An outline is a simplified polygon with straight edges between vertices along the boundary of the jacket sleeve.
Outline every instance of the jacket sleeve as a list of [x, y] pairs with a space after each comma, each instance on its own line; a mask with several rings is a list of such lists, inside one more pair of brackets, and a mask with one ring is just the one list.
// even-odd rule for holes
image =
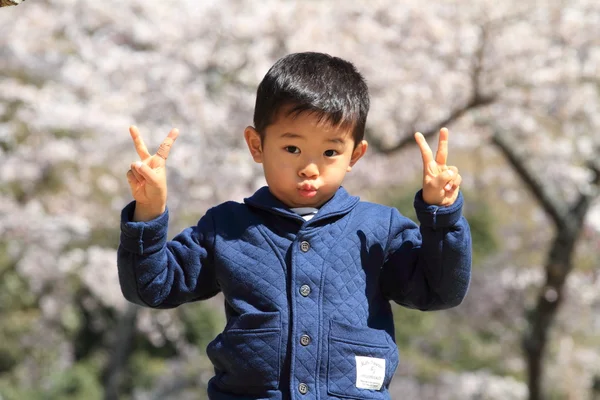
[[430, 206], [422, 200], [422, 194], [420, 190], [415, 197], [414, 204], [420, 224], [420, 227], [393, 208], [390, 220], [390, 237], [380, 278], [383, 292], [387, 298], [407, 307], [423, 310], [435, 310], [451, 308], [460, 304], [466, 295], [470, 281], [472, 249], [470, 231], [467, 221], [462, 215], [463, 197], [460, 193], [455, 203], [447, 207]]
[[170, 241], [167, 241], [168, 221], [168, 210], [156, 219], [145, 222], [135, 222], [131, 221], [135, 207], [135, 201], [124, 208], [121, 214], [121, 230], [120, 243], [117, 254], [118, 275], [122, 293], [127, 300], [143, 306], [158, 308], [172, 308], [186, 302], [210, 298], [219, 292], [213, 265], [214, 223], [209, 211], [194, 227], [187, 228]]

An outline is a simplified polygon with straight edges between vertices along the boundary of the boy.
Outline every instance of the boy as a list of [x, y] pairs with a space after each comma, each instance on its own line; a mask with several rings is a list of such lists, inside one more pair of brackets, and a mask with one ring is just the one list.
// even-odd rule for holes
[[340, 186], [345, 175], [365, 153], [368, 145], [363, 136], [369, 105], [368, 88], [363, 78], [349, 62], [320, 53], [299, 53], [286, 56], [275, 63], [258, 87], [253, 127], [246, 127], [244, 136], [253, 159], [262, 164], [267, 184], [242, 203], [226, 202], [211, 209], [193, 226], [167, 242], [167, 224], [165, 162], [178, 133], [173, 129], [154, 156], [149, 154], [135, 126], [129, 129], [141, 161], [133, 164], [127, 176], [135, 201], [123, 209], [118, 260], [121, 291], [128, 300], [148, 307], [167, 308], [224, 293], [227, 322], [223, 332], [206, 349], [216, 374], [209, 382], [209, 399], [389, 399], [388, 388], [398, 362], [390, 300], [408, 307], [424, 310], [444, 309], [458, 305], [466, 294], [470, 278], [471, 242], [468, 224], [461, 214], [463, 201], [459, 189], [461, 179], [456, 168], [446, 166], [448, 131], [442, 128], [435, 160], [422, 134], [415, 134], [424, 162], [423, 189], [417, 193], [414, 202], [421, 228], [390, 207], [359, 201]]

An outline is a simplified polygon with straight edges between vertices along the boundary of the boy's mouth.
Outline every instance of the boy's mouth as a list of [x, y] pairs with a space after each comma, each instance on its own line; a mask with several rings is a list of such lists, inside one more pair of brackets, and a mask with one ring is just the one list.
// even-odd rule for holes
[[298, 187], [299, 194], [303, 197], [314, 197], [317, 193], [318, 189], [314, 186], [309, 184], [303, 184]]

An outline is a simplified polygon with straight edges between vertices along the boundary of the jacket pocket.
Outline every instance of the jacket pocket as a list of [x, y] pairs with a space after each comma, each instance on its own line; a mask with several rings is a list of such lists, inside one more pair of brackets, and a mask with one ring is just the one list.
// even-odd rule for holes
[[243, 314], [227, 326], [225, 331], [217, 336], [207, 347], [207, 354], [214, 366], [216, 374], [215, 378], [216, 384], [224, 390], [234, 393], [245, 394], [258, 394], [270, 389], [275, 389], [279, 386], [280, 367], [281, 325], [279, 312], [269, 312], [265, 313], [253, 313]]
[[368, 328], [351, 326], [335, 321], [331, 321], [328, 345], [328, 373], [327, 382], [329, 394], [337, 397], [353, 399], [389, 399], [388, 388], [398, 364], [398, 353], [396, 345], [386, 331]]

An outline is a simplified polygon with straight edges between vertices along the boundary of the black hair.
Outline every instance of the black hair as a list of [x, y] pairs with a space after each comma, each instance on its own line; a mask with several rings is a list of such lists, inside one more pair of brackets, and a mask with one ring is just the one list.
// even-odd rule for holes
[[264, 140], [265, 128], [272, 123], [282, 109], [289, 106], [288, 115], [295, 115], [308, 112], [333, 125], [352, 127], [355, 146], [363, 139], [370, 102], [366, 81], [352, 63], [337, 57], [315, 52], [291, 53], [278, 60], [269, 70], [258, 87], [254, 115], [254, 126]]

